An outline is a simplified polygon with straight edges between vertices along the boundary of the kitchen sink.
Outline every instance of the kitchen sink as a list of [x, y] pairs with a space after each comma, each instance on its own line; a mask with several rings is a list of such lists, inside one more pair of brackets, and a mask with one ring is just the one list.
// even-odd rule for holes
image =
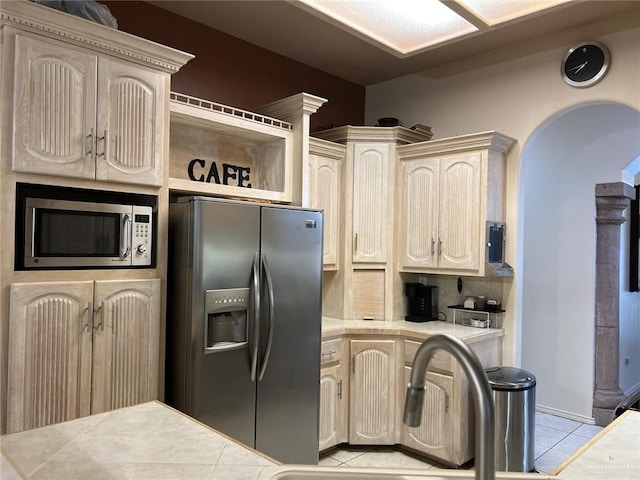
[[[474, 470], [445, 470], [433, 468], [428, 470], [406, 469], [373, 468], [335, 467], [303, 466], [285, 466], [281, 467], [273, 467], [265, 469], [258, 478], [262, 480], [468, 480], [473, 479], [475, 474]], [[544, 474], [530, 473], [496, 472], [496, 479], [507, 480], [557, 480], [556, 477]]]

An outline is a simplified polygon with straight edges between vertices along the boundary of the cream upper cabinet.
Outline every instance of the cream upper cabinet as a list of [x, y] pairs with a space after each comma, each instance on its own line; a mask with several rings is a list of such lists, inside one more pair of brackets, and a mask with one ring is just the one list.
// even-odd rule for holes
[[95, 160], [97, 56], [67, 47], [60, 43], [49, 40], [43, 41], [21, 34], [15, 34], [14, 93], [14, 144], [13, 171], [88, 178], [95, 178]]
[[483, 241], [480, 236], [480, 196], [482, 161], [482, 153], [474, 153], [455, 155], [445, 157], [440, 160], [439, 234], [438, 249], [438, 267], [457, 270], [479, 270], [480, 250], [484, 250]]
[[164, 131], [164, 98], [169, 92], [165, 92], [163, 75], [146, 68], [107, 58], [100, 58], [98, 65], [98, 111], [96, 137], [96, 180], [155, 185], [162, 186], [162, 150]]
[[324, 270], [337, 270], [339, 266], [339, 251], [344, 233], [341, 217], [343, 198], [343, 190], [342, 186], [343, 176], [342, 171], [345, 159], [345, 147], [315, 138], [310, 138], [309, 165], [309, 178], [308, 207], [323, 210], [324, 214], [323, 263]]
[[459, 274], [480, 276], [485, 275], [486, 221], [499, 222], [504, 221], [504, 157], [513, 143], [512, 139], [493, 132], [483, 133], [414, 144], [398, 147], [400, 179], [398, 192], [400, 207], [398, 226], [400, 233], [399, 258], [402, 271]]
[[7, 433], [39, 427], [142, 402], [157, 398], [159, 368], [160, 280], [154, 280], [17, 283], [10, 287], [10, 307], [7, 412]]
[[403, 164], [401, 173], [402, 189], [402, 224], [403, 228], [402, 265], [406, 267], [437, 267], [438, 222], [440, 166], [439, 160], [426, 158]]
[[162, 149], [164, 122], [164, 74], [144, 67], [79, 49], [48, 39], [39, 39], [23, 34], [15, 34], [14, 91], [14, 113], [15, 117], [13, 171], [141, 184], [162, 185]]
[[353, 263], [384, 263], [387, 259], [389, 175], [390, 150], [393, 146], [388, 143], [355, 143], [353, 147], [353, 194], [352, 217], [353, 239]]
[[395, 444], [396, 403], [396, 340], [350, 340], [351, 364], [350, 389], [349, 444], [378, 444]]
[[403, 165], [402, 178], [404, 190], [403, 201], [403, 234], [402, 265], [408, 267], [445, 268], [459, 270], [479, 270], [479, 222], [481, 155], [476, 153], [440, 158], [427, 158], [413, 161]]

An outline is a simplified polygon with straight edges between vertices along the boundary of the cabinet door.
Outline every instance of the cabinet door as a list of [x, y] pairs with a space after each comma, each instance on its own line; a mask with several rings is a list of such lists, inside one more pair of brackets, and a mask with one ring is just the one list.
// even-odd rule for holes
[[96, 92], [97, 59], [95, 55], [87, 54], [51, 40], [41, 41], [18, 33], [15, 38], [14, 88], [14, 150], [12, 165], [13, 171], [94, 179], [95, 173], [94, 150], [95, 146]]
[[334, 270], [338, 268], [339, 222], [339, 214], [341, 206], [340, 181], [340, 160], [326, 158], [316, 155], [310, 155], [310, 208], [324, 210], [323, 265], [325, 270]]
[[160, 280], [104, 281], [95, 281], [95, 305], [96, 309], [94, 325], [93, 372], [91, 413], [99, 413], [156, 399], [158, 391], [160, 300]]
[[365, 340], [350, 340], [352, 368], [350, 382], [349, 444], [395, 444], [395, 423], [395, 340], [387, 340], [369, 341]]
[[387, 251], [387, 235], [389, 227], [387, 220], [388, 192], [390, 187], [388, 170], [390, 158], [390, 144], [355, 144], [353, 154], [353, 210], [352, 214], [353, 232], [353, 262], [365, 262], [381, 263], [386, 261]]
[[[431, 372], [426, 373], [425, 395], [421, 420], [421, 425], [417, 427], [409, 427], [403, 423], [402, 444], [433, 456], [448, 463], [452, 460], [453, 444], [453, 426], [452, 409], [450, 405], [450, 399], [453, 388], [453, 377]], [[412, 367], [404, 366], [404, 376], [405, 384], [409, 383]]]
[[88, 415], [90, 411], [91, 365], [91, 324], [93, 281], [61, 283], [26, 283], [12, 284], [10, 288], [10, 309], [8, 355], [7, 434], [61, 422]]
[[404, 267], [437, 267], [438, 229], [439, 183], [439, 160], [427, 158], [407, 163], [403, 166], [402, 173], [403, 190], [402, 207], [402, 241], [401, 260]]
[[470, 153], [442, 158], [440, 166], [440, 186], [439, 235], [440, 239], [438, 264], [439, 268], [478, 270], [480, 258], [480, 223], [482, 205], [480, 195], [481, 163], [482, 153]]
[[105, 58], [100, 58], [98, 91], [100, 92], [98, 108], [97, 131], [98, 138], [97, 143], [96, 179], [101, 180], [162, 186], [162, 150], [164, 126], [164, 74], [146, 69], [143, 67]]
[[342, 381], [340, 365], [334, 365], [336, 366], [326, 367], [321, 370], [320, 387], [319, 430], [319, 450], [321, 451], [333, 446], [341, 442], [340, 427], [341, 422], [342, 400]]

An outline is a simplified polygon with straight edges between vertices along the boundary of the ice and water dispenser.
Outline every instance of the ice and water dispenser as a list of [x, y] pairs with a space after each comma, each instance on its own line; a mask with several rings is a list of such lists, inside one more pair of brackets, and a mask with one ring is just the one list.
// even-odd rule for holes
[[249, 299], [250, 291], [249, 287], [232, 289], [207, 290], [205, 294], [205, 353], [211, 353], [239, 348], [247, 345], [248, 333], [248, 312], [250, 303]]

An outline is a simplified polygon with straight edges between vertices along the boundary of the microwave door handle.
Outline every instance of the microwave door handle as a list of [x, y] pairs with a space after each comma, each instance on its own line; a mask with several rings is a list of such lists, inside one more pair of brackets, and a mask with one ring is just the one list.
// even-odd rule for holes
[[31, 253], [31, 258], [35, 258], [36, 248], [36, 243], [35, 239], [36, 233], [36, 217], [37, 217], [35, 208], [33, 208], [31, 214], [31, 234], [29, 240], [30, 244], [29, 246]]
[[131, 216], [128, 214], [124, 214], [122, 218], [123, 227], [122, 229], [120, 241], [120, 256], [124, 259], [129, 257], [131, 251], [132, 233], [131, 235], [132, 223]]
[[252, 268], [253, 298], [253, 316], [254, 320], [253, 325], [253, 344], [251, 350], [250, 364], [251, 366], [251, 380], [252, 382], [256, 380], [260, 333], [260, 302], [259, 259], [259, 255], [257, 252], [254, 257]]
[[273, 284], [270, 270], [267, 263], [266, 256], [262, 253], [262, 267], [265, 275], [269, 300], [269, 318], [267, 342], [263, 359], [261, 363], [261, 367], [259, 375], [259, 380], [262, 380], [268, 363], [272, 347], [274, 331], [274, 320], [275, 318]]

